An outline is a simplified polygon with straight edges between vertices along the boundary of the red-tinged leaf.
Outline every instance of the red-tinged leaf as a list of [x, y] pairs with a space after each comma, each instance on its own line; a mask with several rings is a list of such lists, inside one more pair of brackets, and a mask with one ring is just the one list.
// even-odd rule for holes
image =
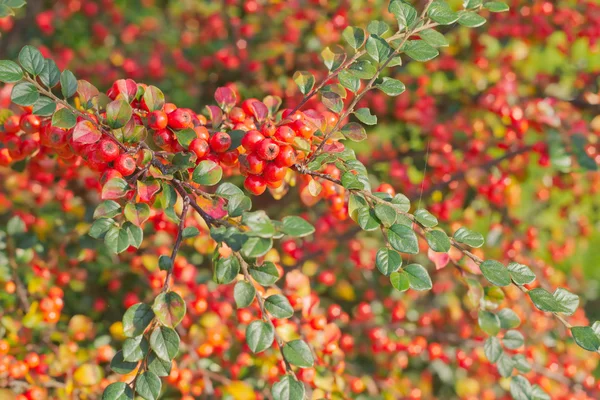
[[231, 88], [227, 87], [219, 87], [215, 92], [214, 96], [215, 100], [223, 110], [228, 111], [235, 106], [237, 100], [235, 92]]
[[314, 309], [319, 305], [320, 301], [318, 297], [312, 296], [306, 296], [301, 299], [302, 309], [302, 316], [306, 318], [307, 318], [311, 316]]
[[335, 141], [337, 142], [328, 143], [323, 146], [323, 152], [326, 153], [337, 153], [342, 152], [345, 148], [343, 144], [339, 142]]
[[210, 105], [206, 106], [209, 116], [213, 128], [216, 128], [220, 126], [223, 120], [223, 113], [221, 109], [219, 107]]
[[159, 181], [151, 179], [144, 181], [137, 181], [137, 193], [140, 200], [144, 202], [148, 202], [152, 201], [153, 197], [160, 191], [161, 187]]
[[99, 90], [92, 84], [85, 80], [78, 80], [78, 87], [77, 92], [80, 98], [84, 104], [91, 100], [93, 98], [99, 95]]
[[151, 85], [146, 88], [143, 97], [143, 101], [150, 112], [151, 111], [162, 110], [165, 103], [165, 97], [162, 91], [156, 87]]
[[119, 93], [119, 97], [125, 100], [130, 103], [136, 97], [137, 91], [137, 84], [131, 79], [122, 79], [115, 82], [117, 88]]
[[269, 108], [263, 103], [259, 101], [256, 101], [251, 103], [250, 107], [254, 116], [258, 122], [260, 122], [264, 120], [268, 117], [269, 113]]
[[446, 253], [436, 252], [430, 249], [428, 251], [428, 258], [435, 264], [436, 268], [436, 270], [438, 270], [442, 269], [447, 266], [450, 260], [450, 257], [448, 253]]
[[92, 144], [98, 142], [101, 138], [102, 134], [94, 124], [90, 121], [84, 120], [77, 123], [73, 131], [73, 142], [80, 144]]
[[306, 116], [306, 121], [310, 123], [313, 127], [324, 132], [327, 127], [327, 122], [326, 120], [321, 113], [313, 109], [309, 109], [304, 112], [305, 118]]
[[274, 116], [282, 105], [282, 100], [280, 97], [276, 96], [269, 95], [264, 98], [262, 102], [265, 104], [269, 111], [269, 116]]
[[124, 197], [128, 191], [129, 187], [127, 183], [124, 179], [120, 178], [113, 178], [104, 184], [101, 195], [102, 200], [115, 200]]
[[220, 198], [216, 201], [212, 201], [208, 199], [201, 197], [197, 197], [196, 201], [200, 207], [204, 209], [208, 214], [214, 218], [219, 219], [224, 218], [227, 214], [227, 209], [225, 199]]

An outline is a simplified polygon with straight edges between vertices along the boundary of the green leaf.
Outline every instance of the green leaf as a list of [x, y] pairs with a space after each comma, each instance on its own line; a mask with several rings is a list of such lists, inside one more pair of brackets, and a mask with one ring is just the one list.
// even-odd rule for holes
[[498, 312], [498, 316], [500, 320], [502, 330], [503, 329], [509, 329], [518, 327], [520, 325], [521, 321], [518, 315], [512, 310], [508, 308], [504, 308]]
[[481, 6], [483, 1], [484, 0], [463, 0], [463, 7], [466, 9], [475, 9]]
[[532, 283], [536, 277], [529, 267], [525, 265], [513, 262], [510, 262], [507, 268], [512, 279], [517, 285], [523, 285]]
[[384, 34], [389, 30], [389, 27], [385, 22], [377, 20], [370, 21], [367, 27], [367, 31], [372, 35], [382, 36]]
[[404, 84], [400, 81], [392, 78], [387, 77], [383, 77], [380, 82], [376, 84], [376, 87], [387, 95], [390, 96], [397, 96], [404, 92], [406, 88]]
[[300, 92], [304, 95], [308, 94], [313, 88], [315, 83], [315, 79], [314, 75], [306, 71], [296, 71], [293, 76], [294, 82], [298, 85]]
[[244, 257], [251, 258], [257, 258], [263, 256], [272, 248], [273, 244], [273, 240], [271, 238], [250, 237], [243, 245], [241, 251]]
[[559, 288], [552, 294], [561, 307], [561, 312], [567, 315], [573, 315], [577, 309], [579, 305], [579, 297], [576, 295], [563, 288]]
[[252, 303], [254, 299], [256, 294], [256, 290], [254, 285], [247, 281], [241, 280], [236, 283], [234, 290], [234, 298], [238, 309], [247, 307]]
[[583, 135], [578, 134], [571, 136], [572, 150], [573, 154], [577, 160], [578, 164], [583, 168], [590, 171], [598, 171], [598, 165], [593, 158], [592, 158], [586, 153], [585, 146], [587, 145], [587, 141]]
[[134, 395], [133, 390], [124, 382], [115, 382], [106, 387], [104, 391], [102, 396], [102, 400], [134, 400]]
[[245, 212], [250, 210], [252, 206], [252, 203], [250, 198], [242, 193], [229, 197], [227, 206], [227, 210], [230, 217], [239, 217]]
[[454, 23], [458, 21], [459, 17], [458, 13], [454, 12], [446, 2], [442, 0], [435, 0], [431, 5], [428, 10], [428, 16], [434, 21], [442, 25], [449, 25]]
[[158, 377], [165, 377], [170, 375], [171, 370], [172, 366], [172, 363], [169, 359], [168, 361], [162, 360], [158, 357], [156, 355], [154, 352], [150, 352], [150, 354], [148, 357], [148, 370], [155, 373]]
[[403, 49], [404, 53], [416, 61], [421, 62], [425, 62], [430, 60], [438, 56], [439, 54], [438, 50], [430, 45], [424, 40], [413, 40], [409, 41], [405, 44]]
[[515, 367], [519, 372], [526, 373], [530, 371], [531, 371], [531, 366], [523, 354], [516, 354], [513, 358], [513, 359], [515, 363]]
[[268, 349], [272, 344], [274, 340], [274, 328], [271, 323], [260, 320], [255, 320], [249, 324], [246, 330], [246, 341], [251, 351], [256, 354]]
[[35, 103], [39, 99], [39, 94], [36, 88], [33, 84], [26, 82], [21, 82], [12, 87], [11, 98], [12, 102], [18, 105], [25, 106], [29, 106]]
[[240, 265], [238, 259], [233, 256], [225, 258], [220, 258], [215, 267], [214, 276], [215, 282], [221, 284], [227, 284], [231, 282], [236, 278], [239, 273], [240, 269]]
[[389, 5], [388, 9], [396, 18], [398, 22], [400, 31], [404, 29], [412, 26], [417, 19], [417, 12], [415, 8], [409, 4], [401, 0], [392, 0]]
[[430, 45], [434, 47], [446, 47], [450, 45], [444, 35], [437, 31], [433, 29], [429, 29], [419, 32], [419, 37]]
[[149, 344], [143, 335], [140, 335], [135, 337], [126, 339], [123, 343], [123, 357], [125, 361], [132, 362], [136, 362], [141, 360], [145, 357], [149, 350]]
[[503, 353], [503, 349], [498, 338], [494, 336], [489, 336], [486, 340], [484, 344], [484, 352], [488, 360], [493, 364], [497, 362]]
[[420, 225], [431, 228], [432, 227], [436, 226], [438, 223], [438, 219], [426, 210], [424, 209], [419, 209], [414, 212], [414, 214], [415, 218]]
[[482, 26], [486, 23], [486, 19], [478, 14], [474, 12], [466, 11], [462, 11], [459, 13], [459, 17], [458, 21], [460, 25], [471, 28]]
[[242, 217], [242, 223], [247, 226], [251, 230], [247, 232], [249, 236], [257, 236], [267, 238], [273, 237], [275, 234], [275, 228], [272, 222], [265, 212], [266, 211], [260, 210], [261, 211], [249, 212], [245, 212]]
[[367, 207], [363, 207], [358, 209], [357, 220], [358, 223], [361, 228], [366, 231], [372, 231], [378, 229], [380, 226], [380, 222], [376, 216], [375, 211], [371, 208]]
[[368, 60], [357, 60], [348, 67], [348, 72], [357, 78], [362, 79], [371, 79], [376, 75], [377, 71], [376, 67]]
[[414, 290], [422, 291], [426, 290], [430, 290], [432, 287], [432, 282], [430, 277], [427, 271], [424, 267], [419, 264], [410, 264], [404, 267], [403, 267], [402, 271], [408, 274], [409, 281], [410, 287]]
[[524, 345], [524, 338], [522, 334], [518, 331], [514, 330], [508, 330], [505, 334], [502, 340], [505, 347], [512, 350], [515, 350]]
[[349, 26], [341, 33], [343, 37], [350, 46], [355, 50], [359, 49], [364, 44], [366, 36], [365, 31], [361, 28]]
[[272, 391], [273, 400], [304, 400], [305, 396], [305, 388], [303, 383], [296, 380], [293, 376], [289, 375], [285, 375], [282, 379], [277, 382], [273, 384]]
[[383, 274], [387, 276], [391, 275], [394, 272], [398, 271], [402, 265], [402, 258], [400, 254], [394, 250], [384, 247], [380, 248], [376, 255], [376, 265], [379, 271]]
[[150, 371], [145, 371], [136, 378], [136, 382], [135, 389], [137, 394], [146, 400], [155, 400], [159, 397], [161, 390], [162, 385], [159, 377], [154, 373]]
[[493, 260], [487, 260], [480, 264], [481, 271], [485, 278], [491, 283], [497, 286], [507, 286], [511, 284], [511, 279], [508, 270], [500, 262]]
[[173, 291], [169, 291], [165, 293], [161, 293], [156, 297], [152, 308], [156, 317], [161, 324], [174, 328], [182, 321], [186, 313], [186, 304], [180, 295]]
[[172, 268], [173, 264], [172, 260], [169, 256], [165, 255], [161, 255], [158, 262], [159, 268], [162, 271], [168, 271]]
[[481, 329], [489, 335], [493, 336], [497, 335], [500, 331], [500, 321], [499, 317], [495, 314], [491, 312], [484, 310], [480, 310], [478, 314], [478, 323]]
[[404, 212], [408, 212], [410, 209], [410, 200], [405, 195], [400, 193], [395, 195], [392, 200], [391, 203], [395, 205], [397, 209], [398, 209]]
[[492, 1], [484, 4], [483, 7], [491, 12], [499, 13], [500, 12], [505, 12], [509, 10], [509, 6], [503, 2], [496, 1]]
[[216, 189], [215, 194], [216, 195], [220, 197], [224, 198], [228, 200], [233, 197], [240, 195], [244, 195], [244, 193], [240, 188], [233, 184], [229, 182], [224, 182]]
[[338, 69], [346, 60], [346, 55], [343, 49], [339, 46], [335, 46], [331, 47], [327, 47], [320, 53], [323, 59], [325, 64], [329, 71], [333, 71]]
[[279, 273], [274, 263], [270, 262], [265, 262], [260, 266], [251, 267], [249, 270], [250, 275], [260, 284], [264, 286], [269, 286], [274, 284], [279, 278]]
[[549, 312], [561, 312], [563, 309], [554, 296], [543, 288], [535, 288], [527, 292], [534, 304], [539, 310]]
[[129, 235], [127, 230], [122, 228], [117, 225], [113, 225], [106, 233], [104, 237], [104, 242], [108, 249], [114, 253], [117, 254], [121, 253], [127, 249], [130, 245]]
[[110, 366], [111, 370], [119, 374], [125, 374], [129, 373], [134, 370], [137, 366], [138, 362], [129, 362], [124, 360], [123, 351], [119, 350], [115, 355], [111, 361]]
[[285, 359], [291, 364], [298, 367], [303, 368], [308, 368], [312, 367], [314, 363], [314, 359], [310, 349], [308, 345], [302, 340], [294, 340], [284, 344], [283, 349], [283, 354]]
[[589, 351], [596, 352], [600, 349], [600, 338], [594, 331], [591, 327], [587, 326], [580, 326], [576, 327], [572, 327], [571, 332], [576, 343], [582, 348]]
[[294, 311], [291, 305], [288, 300], [285, 296], [279, 294], [275, 294], [268, 297], [265, 301], [265, 308], [275, 317], [279, 319], [284, 318], [288, 318], [293, 315]]
[[165, 97], [162, 91], [158, 88], [154, 86], [150, 85], [145, 89], [143, 97], [143, 101], [147, 107], [150, 112], [160, 110], [162, 110], [165, 103]]
[[109, 127], [113, 129], [123, 128], [131, 118], [133, 114], [132, 106], [124, 100], [120, 99], [111, 102], [107, 105], [106, 110], [106, 121]]
[[[368, 107], [364, 107], [366, 108], [361, 108], [355, 111], [354, 113], [357, 118], [363, 123], [367, 125], [373, 125], [377, 124], [377, 116], [372, 114], [371, 113]], [[366, 137], [366, 132], [365, 135]]]
[[95, 221], [92, 225], [88, 234], [92, 237], [96, 239], [100, 239], [104, 238], [106, 233], [116, 224], [114, 220], [109, 218], [100, 218]]
[[397, 217], [397, 213], [395, 209], [390, 205], [382, 203], [378, 203], [374, 208], [376, 216], [382, 223], [386, 227], [392, 226], [396, 221]]
[[52, 59], [46, 59], [44, 62], [44, 66], [42, 71], [39, 76], [40, 80], [46, 87], [51, 88], [57, 85], [60, 81], [60, 77], [61, 73], [56, 64]]
[[193, 140], [197, 138], [197, 134], [193, 129], [189, 128], [184, 128], [186, 129], [179, 130], [175, 132], [175, 136], [178, 142], [184, 149], [188, 149], [190, 144]]
[[55, 112], [52, 118], [52, 126], [67, 129], [73, 128], [76, 125], [77, 121], [76, 117], [73, 112], [66, 108], [61, 108]]
[[430, 230], [425, 233], [425, 237], [427, 241], [429, 246], [433, 251], [437, 252], [446, 253], [450, 250], [451, 244], [449, 239], [445, 232], [435, 229], [437, 230]]
[[185, 239], [196, 237], [200, 234], [198, 228], [194, 227], [186, 227], [182, 232], [182, 237]]
[[210, 160], [202, 160], [195, 169], [192, 175], [192, 180], [196, 183], [201, 185], [210, 186], [217, 184], [221, 180], [222, 176], [222, 168], [216, 163]]
[[148, 205], [144, 203], [129, 203], [125, 206], [124, 213], [127, 220], [133, 223], [138, 226], [143, 225], [145, 221], [149, 218], [150, 214], [150, 209]]
[[532, 388], [530, 382], [523, 376], [518, 375], [511, 378], [510, 387], [510, 392], [514, 400], [530, 400], [531, 396]]
[[16, 63], [12, 61], [6, 60], [0, 60], [0, 82], [10, 83], [14, 83], [20, 81], [23, 77], [23, 72], [20, 66]]
[[142, 335], [154, 318], [154, 313], [150, 306], [143, 303], [136, 303], [126, 311], [123, 317], [123, 334], [128, 337], [133, 337]]
[[176, 331], [171, 328], [165, 327], [156, 327], [152, 332], [150, 339], [150, 346], [159, 358], [166, 361], [171, 360], [176, 356], [179, 350], [180, 339]]
[[342, 127], [341, 132], [345, 137], [355, 142], [359, 142], [367, 138], [366, 130], [363, 126], [355, 122], [349, 122]]
[[328, 109], [335, 113], [340, 113], [343, 109], [344, 105], [343, 101], [342, 96], [336, 92], [330, 91], [321, 91], [322, 96], [321, 101]]
[[405, 272], [401, 270], [401, 271], [390, 273], [390, 281], [393, 287], [401, 292], [407, 291], [410, 287], [410, 280], [409, 275]]
[[411, 254], [418, 254], [419, 250], [418, 245], [418, 241], [416, 235], [413, 230], [409, 227], [405, 225], [399, 224], [395, 224], [386, 231], [388, 240], [391, 246], [395, 249], [400, 252]]
[[[475, 248], [479, 248], [484, 244], [484, 240], [483, 236], [479, 233], [475, 232], [463, 227], [461, 227], [454, 233], [453, 238], [458, 242], [469, 246]], [[509, 266], [510, 269], [510, 263]]]
[[314, 233], [315, 231], [314, 226], [301, 217], [295, 216], [288, 216], [283, 218], [282, 223], [282, 227], [281, 229], [283, 233], [289, 236], [298, 237], [304, 237]]
[[377, 62], [381, 63], [385, 61], [389, 58], [393, 51], [386, 41], [377, 35], [373, 34], [374, 35], [369, 36], [366, 42], [365, 48], [370, 57]]
[[127, 222], [123, 225], [123, 229], [127, 232], [129, 245], [135, 248], [139, 248], [143, 240], [143, 231], [140, 227], [133, 224], [129, 222]]
[[44, 58], [38, 49], [29, 45], [25, 45], [21, 50], [18, 57], [19, 62], [24, 69], [31, 74], [35, 76], [39, 75], [42, 71], [46, 62]]
[[111, 218], [116, 216], [120, 214], [121, 206], [116, 202], [112, 200], [107, 200], [100, 203], [96, 208], [93, 215], [93, 218], [96, 219], [104, 217], [105, 218]]
[[[72, 72], [68, 70], [64, 70], [60, 76], [61, 92], [66, 100], [67, 99], [74, 95], [77, 92], [78, 84], [77, 80]], [[107, 108], [107, 115], [108, 113], [108, 106]]]
[[360, 79], [354, 76], [346, 70], [342, 70], [338, 75], [338, 79], [340, 84], [344, 87], [355, 93], [360, 89]]
[[513, 370], [515, 366], [515, 362], [514, 361], [510, 356], [505, 353], [503, 353], [497, 362], [497, 365], [498, 371], [502, 377], [508, 377], [512, 375]]

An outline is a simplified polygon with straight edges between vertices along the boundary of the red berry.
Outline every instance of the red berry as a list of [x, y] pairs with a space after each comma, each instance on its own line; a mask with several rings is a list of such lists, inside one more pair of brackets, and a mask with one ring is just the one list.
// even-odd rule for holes
[[114, 161], [115, 169], [124, 176], [129, 176], [134, 172], [136, 168], [136, 164], [134, 159], [128, 154], [122, 154]]
[[251, 174], [258, 175], [262, 173], [265, 167], [265, 161], [259, 157], [256, 153], [251, 153], [247, 155], [246, 160], [246, 165], [247, 171]]
[[218, 153], [223, 153], [227, 151], [230, 147], [232, 142], [231, 143], [231, 138], [228, 133], [222, 132], [216, 132], [210, 139], [210, 146], [212, 150]]
[[232, 122], [237, 123], [241, 123], [242, 121], [243, 123], [246, 118], [246, 113], [242, 109], [238, 107], [234, 107], [229, 113], [229, 116]]
[[208, 143], [203, 139], [197, 138], [193, 140], [192, 141], [189, 146], [189, 150], [194, 153], [199, 158], [197, 159], [201, 159], [208, 154], [208, 153], [210, 149]]
[[261, 195], [266, 189], [266, 182], [262, 177], [254, 175], [249, 175], [244, 182], [244, 187], [251, 193], [255, 195]]
[[264, 160], [272, 160], [276, 158], [279, 153], [279, 146], [271, 139], [265, 139], [258, 143], [255, 149], [258, 156]]
[[151, 129], [158, 130], [163, 129], [167, 127], [169, 121], [168, 117], [166, 113], [162, 111], [154, 111], [148, 114], [148, 125]]
[[221, 153], [219, 159], [223, 165], [231, 167], [236, 165], [238, 161], [239, 155], [238, 149], [234, 149], [226, 152], [225, 153]]
[[100, 160], [104, 162], [109, 162], [114, 161], [118, 157], [120, 152], [118, 146], [113, 140], [109, 139], [102, 139], [99, 144]]
[[249, 130], [243, 137], [241, 141], [242, 146], [246, 149], [247, 152], [252, 152], [258, 143], [264, 139], [265, 138], [259, 131], [255, 130]]
[[280, 147], [279, 153], [274, 161], [278, 166], [283, 167], [291, 167], [296, 161], [296, 152], [290, 145], [285, 145]]
[[288, 143], [293, 143], [294, 140], [296, 136], [296, 134], [294, 130], [288, 126], [280, 126], [275, 133], [275, 138], [281, 141]]
[[190, 127], [192, 120], [191, 116], [187, 110], [183, 109], [176, 109], [168, 114], [168, 126], [174, 129], [181, 130]]
[[19, 131], [20, 129], [20, 119], [17, 115], [13, 115], [9, 117], [8, 117], [6, 121], [4, 123], [4, 129], [6, 133], [15, 133]]
[[41, 121], [39, 117], [35, 115], [29, 114], [24, 114], [20, 120], [20, 126], [23, 131], [27, 133], [31, 133], [38, 132], [40, 127]]
[[163, 129], [161, 130], [155, 131], [153, 134], [153, 139], [155, 144], [162, 149], [167, 149], [172, 140], [172, 136], [170, 131], [167, 129]]
[[273, 182], [282, 180], [285, 176], [287, 171], [287, 167], [281, 167], [277, 166], [274, 162], [267, 164], [264, 169], [263, 175], [265, 179], [269, 182]]

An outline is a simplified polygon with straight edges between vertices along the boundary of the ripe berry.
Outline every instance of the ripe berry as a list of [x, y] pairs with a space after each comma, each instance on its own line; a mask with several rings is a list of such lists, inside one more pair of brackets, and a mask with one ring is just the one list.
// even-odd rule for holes
[[222, 132], [216, 132], [210, 139], [210, 146], [212, 150], [218, 153], [222, 153], [228, 150], [231, 145], [231, 138], [228, 133]]
[[24, 114], [20, 120], [20, 126], [23, 131], [27, 133], [31, 133], [38, 132], [40, 127], [41, 121], [39, 117], [35, 115], [29, 114]]
[[281, 167], [277, 166], [274, 162], [267, 164], [264, 169], [263, 175], [266, 180], [270, 182], [281, 181], [285, 176], [287, 171], [287, 167]]
[[310, 139], [313, 135], [315, 131], [315, 129], [308, 124], [300, 120], [298, 120], [293, 123], [293, 128], [296, 132], [298, 136], [301, 136], [307, 139]]
[[115, 161], [115, 169], [119, 172], [124, 176], [129, 176], [134, 172], [136, 168], [136, 164], [134, 159], [128, 154], [121, 154]]
[[258, 156], [264, 160], [268, 160], [269, 161], [275, 159], [279, 153], [279, 146], [271, 139], [265, 139], [258, 143], [255, 149]]
[[249, 130], [243, 137], [241, 141], [241, 143], [244, 148], [248, 152], [252, 152], [255, 148], [257, 144], [265, 138], [259, 131], [255, 130]]
[[243, 123], [246, 118], [246, 113], [242, 109], [238, 107], [234, 107], [229, 113], [229, 116], [232, 122], [237, 123], [241, 123], [242, 121]]
[[198, 158], [198, 159], [202, 159], [208, 153], [210, 149], [207, 141], [203, 139], [197, 138], [193, 140], [192, 141], [189, 146], [189, 150], [194, 153], [195, 153]]
[[238, 163], [239, 156], [239, 153], [237, 149], [233, 149], [235, 150], [230, 150], [224, 153], [221, 153], [219, 159], [223, 165], [231, 167], [234, 166]]
[[261, 129], [262, 134], [266, 137], [270, 137], [274, 135], [276, 131], [277, 128], [273, 121], [267, 120], [263, 125]]
[[258, 175], [262, 173], [265, 167], [265, 161], [259, 157], [256, 153], [250, 153], [246, 158], [246, 165], [247, 171], [251, 174]]
[[288, 126], [280, 126], [275, 133], [275, 138], [279, 140], [284, 142], [291, 143], [293, 142], [296, 136], [296, 134], [294, 130]]
[[163, 111], [167, 114], [169, 114], [177, 109], [177, 106], [173, 103], [166, 103], [163, 108]]
[[265, 180], [261, 177], [256, 175], [249, 175], [244, 182], [244, 187], [251, 193], [255, 195], [261, 195], [266, 189], [266, 184]]
[[119, 148], [115, 142], [110, 139], [102, 139], [99, 144], [100, 160], [104, 162], [109, 162], [114, 161], [118, 157], [120, 152]]
[[164, 129], [156, 131], [153, 134], [153, 139], [155, 144], [159, 147], [163, 149], [169, 148], [168, 147], [172, 139], [171, 132], [167, 129]]
[[176, 109], [168, 114], [168, 126], [174, 129], [181, 130], [190, 127], [192, 120], [190, 115], [188, 111], [184, 109]]
[[163, 129], [167, 127], [169, 121], [168, 117], [166, 113], [162, 111], [154, 111], [148, 114], [148, 124], [149, 128], [156, 130]]
[[20, 119], [17, 115], [13, 115], [9, 117], [8, 117], [6, 121], [4, 123], [4, 129], [6, 133], [15, 133], [19, 131], [20, 129]]
[[194, 128], [194, 130], [198, 138], [203, 139], [206, 141], [208, 141], [210, 137], [210, 135], [207, 128], [203, 126], [198, 126]]
[[279, 153], [274, 161], [278, 166], [283, 167], [291, 167], [296, 161], [296, 152], [290, 145], [285, 145], [280, 147]]

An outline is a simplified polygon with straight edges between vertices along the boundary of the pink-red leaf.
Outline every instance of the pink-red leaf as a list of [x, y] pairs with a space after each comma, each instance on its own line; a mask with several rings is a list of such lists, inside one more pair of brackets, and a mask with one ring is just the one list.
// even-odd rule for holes
[[96, 126], [96, 125], [89, 121], [85, 120], [77, 123], [73, 131], [73, 142], [80, 144], [92, 144], [97, 142], [101, 139], [102, 134]]

